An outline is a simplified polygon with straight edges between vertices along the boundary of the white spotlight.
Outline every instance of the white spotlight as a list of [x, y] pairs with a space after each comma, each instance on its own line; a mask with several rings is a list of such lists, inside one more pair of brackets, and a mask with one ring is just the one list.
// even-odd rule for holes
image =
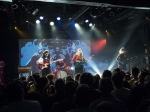
[[85, 20], [85, 23], [88, 23], [89, 21], [90, 20]]
[[50, 25], [53, 26], [54, 24], [54, 22], [50, 22]]
[[36, 20], [36, 23], [39, 24], [41, 22], [38, 20]]
[[92, 23], [90, 23], [89, 26], [92, 26]]
[[77, 23], [75, 23], [75, 27], [78, 27], [80, 25]]
[[45, 18], [42, 16], [40, 16], [40, 19], [43, 20]]
[[60, 20], [62, 18], [58, 17], [57, 16], [57, 20]]
[[74, 67], [71, 67], [71, 70], [74, 70]]

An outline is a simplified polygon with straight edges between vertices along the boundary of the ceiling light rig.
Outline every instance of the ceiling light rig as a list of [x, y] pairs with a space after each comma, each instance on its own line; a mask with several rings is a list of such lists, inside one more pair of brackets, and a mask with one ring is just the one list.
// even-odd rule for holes
[[27, 13], [31, 13], [30, 12], [26, 6], [25, 8], [25, 5], [21, 2], [19, 1], [21, 5], [25, 10]]
[[100, 16], [100, 12], [101, 13], [99, 9], [97, 8], [91, 8], [90, 13], [91, 17], [95, 19]]

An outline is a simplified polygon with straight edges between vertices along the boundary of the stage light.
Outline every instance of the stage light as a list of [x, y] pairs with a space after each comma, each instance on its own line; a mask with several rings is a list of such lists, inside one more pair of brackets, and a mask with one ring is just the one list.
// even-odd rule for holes
[[108, 32], [107, 29], [106, 32]]
[[85, 20], [85, 23], [88, 23], [89, 21], [90, 20]]
[[17, 27], [14, 28], [17, 29]]
[[74, 70], [74, 67], [71, 67], [71, 70]]
[[80, 25], [77, 23], [75, 23], [75, 27], [78, 27]]
[[50, 22], [50, 25], [53, 26], [54, 24], [54, 22]]
[[45, 18], [42, 16], [40, 16], [40, 19], [43, 20]]
[[57, 20], [60, 20], [62, 18], [58, 17], [57, 16]]
[[31, 14], [35, 15], [39, 10], [37, 9]]
[[69, 18], [70, 21], [72, 18]]
[[90, 23], [89, 26], [92, 26], [92, 23]]
[[28, 22], [27, 20], [26, 22]]
[[36, 23], [39, 24], [41, 22], [38, 20], [36, 20]]

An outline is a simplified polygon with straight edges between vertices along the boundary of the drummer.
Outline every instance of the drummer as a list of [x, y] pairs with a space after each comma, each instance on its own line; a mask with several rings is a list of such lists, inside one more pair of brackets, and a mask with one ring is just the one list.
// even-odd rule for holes
[[56, 67], [58, 71], [65, 71], [66, 64], [64, 59], [62, 59], [56, 63]]

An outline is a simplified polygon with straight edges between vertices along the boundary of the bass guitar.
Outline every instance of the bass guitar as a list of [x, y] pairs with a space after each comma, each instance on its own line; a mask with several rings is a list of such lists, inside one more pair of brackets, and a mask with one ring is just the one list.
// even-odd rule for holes
[[41, 70], [45, 69], [43, 68], [48, 68], [50, 66], [54, 63], [63, 59], [59, 59], [54, 61], [50, 64], [49, 62], [45, 62], [42, 64], [38, 64], [38, 68]]
[[77, 60], [74, 64], [75, 68], [78, 68], [89, 61], [90, 59], [94, 57], [94, 55], [91, 55], [91, 56], [85, 59], [85, 61]]

